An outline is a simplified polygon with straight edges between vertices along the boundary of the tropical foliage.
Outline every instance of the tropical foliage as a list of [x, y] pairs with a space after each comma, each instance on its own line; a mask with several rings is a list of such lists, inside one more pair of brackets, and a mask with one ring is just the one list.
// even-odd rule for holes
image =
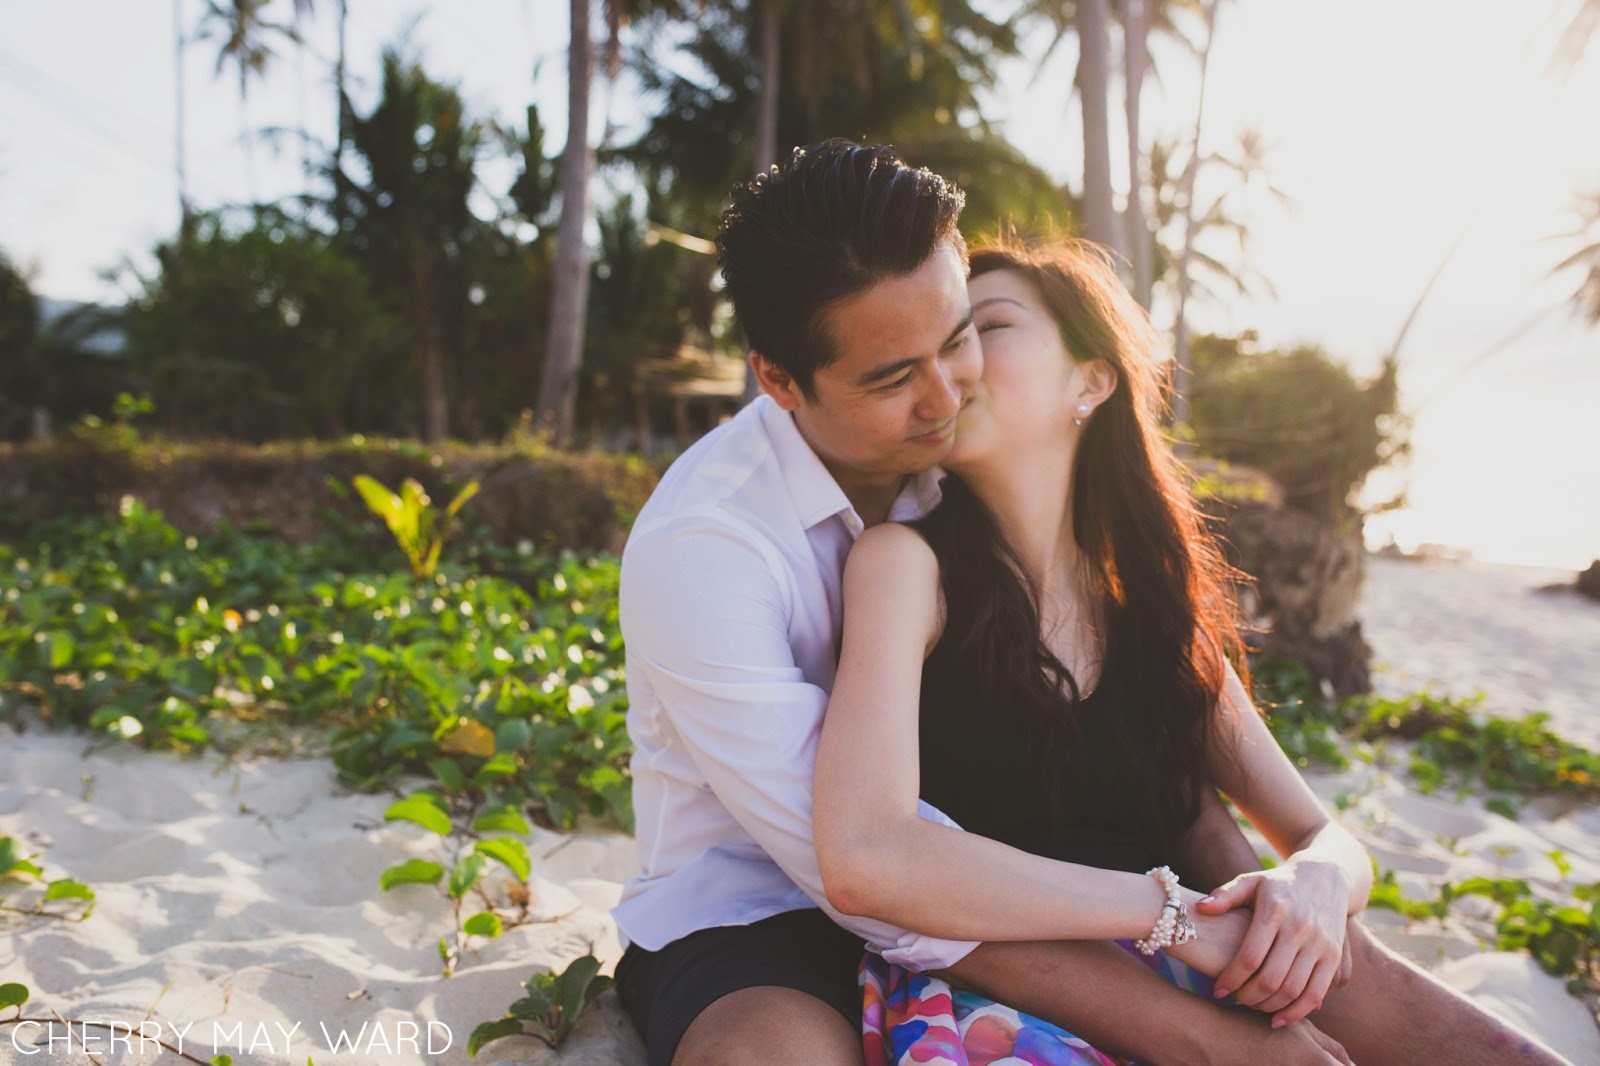
[[1203, 336], [1196, 339], [1192, 357], [1194, 378], [1189, 425], [1201, 453], [1266, 471], [1282, 486], [1286, 503], [1343, 528], [1361, 515], [1354, 497], [1372, 471], [1404, 454], [1407, 447], [1406, 424], [1398, 409], [1397, 364], [1387, 362], [1374, 380], [1363, 382], [1317, 347], [1299, 347], [1283, 352], [1259, 349], [1252, 334], [1236, 337]]
[[[457, 88], [432, 78], [406, 39], [385, 48], [371, 105], [360, 106], [346, 93], [345, 1], [207, 0], [203, 14], [177, 29], [178, 53], [201, 49], [242, 104], [296, 50], [319, 65], [307, 32], [310, 18], [330, 8], [339, 28], [337, 56], [330, 57], [340, 119], [331, 145], [299, 132], [308, 186], [279, 204], [193, 206], [183, 174], [184, 92], [178, 91], [180, 227], [154, 249], [155, 269], [121, 268], [127, 306], [88, 312], [44, 343], [46, 323], [12, 337], [29, 299], [15, 270], [5, 274], [0, 345], [28, 353], [0, 370], [0, 436], [21, 440], [43, 421], [61, 427], [89, 414], [108, 420], [117, 391], [150, 396], [169, 435], [264, 438], [359, 433], [483, 439], [506, 434], [529, 409], [561, 441], [612, 437], [638, 417], [639, 367], [689, 347], [736, 359], [742, 352], [704, 249], [728, 190], [789, 147], [837, 134], [894, 144], [906, 158], [952, 177], [967, 190], [969, 237], [1012, 223], [1030, 234], [1077, 226], [1085, 190], [1062, 187], [1001, 134], [989, 103], [1004, 63], [1022, 61], [1024, 38], [1049, 34], [1044, 63], [1078, 40], [1099, 7], [1098, 37], [1132, 57], [1120, 73], [1107, 61], [1096, 68], [1096, 100], [1126, 79], [1132, 189], [1125, 221], [1105, 238], [1140, 250], [1133, 282], [1148, 303], [1151, 285], [1173, 289], [1179, 268], [1181, 160], [1189, 132], [1140, 126], [1140, 87], [1156, 75], [1145, 40], [1172, 39], [1194, 55], [1210, 10], [1199, 0], [1119, 0], [1110, 4], [972, 3], [965, 0], [573, 0], [576, 55], [597, 54], [593, 78], [626, 79], [645, 109], [639, 122], [567, 151], [547, 143], [544, 120], [534, 107], [514, 119], [473, 113]], [[1204, 248], [1195, 258], [1197, 300], [1247, 285], [1247, 263]], [[86, 332], [125, 336], [129, 356], [91, 375], [67, 349], [104, 362], [104, 345], [84, 347]], [[1200, 205], [1199, 230], [1241, 235], [1243, 220], [1219, 199]], [[591, 85], [578, 63], [569, 90], [572, 117]], [[247, 143], [292, 132], [246, 130]]]

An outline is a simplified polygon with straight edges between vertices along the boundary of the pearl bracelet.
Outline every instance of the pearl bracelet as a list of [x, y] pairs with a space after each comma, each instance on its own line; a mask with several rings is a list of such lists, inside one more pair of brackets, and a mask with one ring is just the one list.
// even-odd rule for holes
[[1152, 955], [1159, 950], [1188, 943], [1195, 939], [1197, 931], [1180, 896], [1178, 878], [1168, 866], [1163, 866], [1147, 871], [1148, 875], [1156, 878], [1164, 890], [1166, 900], [1161, 913], [1148, 937], [1135, 941], [1135, 945], [1143, 955]]

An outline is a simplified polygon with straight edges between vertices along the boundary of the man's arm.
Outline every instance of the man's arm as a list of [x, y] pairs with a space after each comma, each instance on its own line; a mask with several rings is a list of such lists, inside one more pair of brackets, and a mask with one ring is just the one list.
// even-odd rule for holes
[[1208, 893], [1240, 874], [1261, 869], [1261, 863], [1256, 851], [1242, 832], [1227, 805], [1213, 788], [1202, 788], [1201, 812], [1195, 823], [1179, 841], [1174, 868], [1180, 871], [1185, 885]]
[[986, 943], [938, 975], [1022, 1012], [1051, 1021], [1103, 1051], [1143, 1062], [1157, 1062], [1165, 1066], [1252, 1066], [1265, 1062], [1280, 1066], [1328, 1066], [1349, 1061], [1340, 1045], [1307, 1022], [1298, 1022], [1273, 1031], [1265, 1015], [1224, 1007], [1173, 985], [1147, 969], [1118, 946], [1106, 941], [1064, 941], [1047, 943]]
[[[975, 943], [925, 937], [883, 922], [843, 915], [827, 904], [817, 862], [811, 823], [813, 759], [828, 694], [804, 679], [790, 644], [786, 568], [758, 536], [709, 519], [689, 518], [644, 532], [630, 546], [624, 560], [620, 607], [622, 629], [635, 669], [643, 669], [677, 737], [721, 804], [789, 878], [840, 925], [862, 936], [888, 959], [919, 970], [950, 964], [975, 947]], [[925, 804], [923, 815], [954, 825]]]

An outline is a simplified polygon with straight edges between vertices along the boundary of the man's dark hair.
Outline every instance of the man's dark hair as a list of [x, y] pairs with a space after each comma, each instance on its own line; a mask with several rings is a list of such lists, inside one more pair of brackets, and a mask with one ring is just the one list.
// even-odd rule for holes
[[825, 327], [824, 310], [886, 279], [909, 274], [925, 263], [942, 241], [951, 241], [965, 260], [965, 245], [956, 226], [965, 196], [954, 184], [927, 169], [910, 167], [889, 146], [864, 146], [840, 138], [793, 150], [789, 160], [735, 187], [716, 242], [725, 287], [750, 346], [789, 375], [807, 398], [814, 399], [813, 375], [838, 355]]

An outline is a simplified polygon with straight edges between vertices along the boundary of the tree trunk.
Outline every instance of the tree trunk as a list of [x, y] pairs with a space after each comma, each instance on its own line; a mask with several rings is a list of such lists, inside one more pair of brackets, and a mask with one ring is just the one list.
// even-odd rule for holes
[[1188, 365], [1188, 326], [1186, 316], [1186, 305], [1191, 286], [1190, 267], [1195, 226], [1194, 207], [1194, 186], [1200, 162], [1200, 145], [1208, 61], [1214, 37], [1216, 19], [1220, 0], [1209, 0], [1206, 18], [1206, 38], [1200, 58], [1200, 78], [1192, 150], [1182, 178], [1184, 236], [1178, 266], [1178, 294], [1174, 334], [1173, 415], [1174, 423], [1180, 425], [1188, 421], [1192, 374]]
[[[764, 0], [759, 6], [759, 22], [762, 69], [757, 130], [755, 146], [754, 173], [761, 173], [777, 162], [777, 115], [780, 75], [779, 20], [778, 0]], [[747, 403], [760, 393], [759, 383], [747, 364], [742, 402]]]
[[433, 250], [419, 247], [413, 240], [410, 254], [415, 257], [412, 266], [412, 318], [415, 332], [416, 356], [423, 395], [423, 436], [428, 443], [443, 441], [448, 435], [449, 419], [448, 392], [438, 274], [426, 264], [427, 258], [435, 254]]
[[551, 431], [557, 443], [569, 444], [573, 435], [579, 370], [582, 356], [589, 273], [584, 237], [590, 159], [587, 138], [592, 57], [589, 28], [589, 0], [570, 0], [569, 98], [567, 142], [561, 159], [560, 180], [562, 208], [558, 229], [544, 369], [536, 412], [540, 423]]
[[780, 69], [779, 32], [780, 12], [778, 8], [780, 0], [764, 0], [760, 5], [760, 41], [762, 68], [754, 162], [756, 172], [764, 171], [777, 161], [777, 127]]
[[174, 62], [175, 84], [175, 163], [177, 188], [180, 211], [180, 235], [186, 233], [189, 227], [190, 208], [187, 191], [185, 132], [186, 120], [185, 79], [184, 75], [185, 47], [182, 13], [182, 0], [173, 0], [175, 44]]
[[1152, 300], [1153, 278], [1153, 239], [1144, 209], [1145, 180], [1140, 120], [1143, 78], [1148, 65], [1147, 43], [1148, 29], [1147, 0], [1123, 0], [1125, 91], [1125, 110], [1128, 146], [1129, 190], [1125, 215], [1129, 257], [1133, 274], [1133, 293], [1140, 304], [1148, 310]]
[[345, 200], [346, 193], [342, 165], [343, 148], [349, 133], [345, 89], [346, 67], [346, 36], [348, 12], [347, 0], [337, 0], [337, 51], [335, 73], [337, 111], [336, 116], [336, 139], [333, 155], [333, 218], [336, 233], [342, 236], [345, 228], [346, 211]]
[[1084, 158], [1084, 190], [1083, 199], [1085, 234], [1089, 239], [1121, 251], [1112, 196], [1109, 151], [1109, 122], [1108, 117], [1109, 57], [1108, 0], [1078, 0], [1075, 13], [1080, 52], [1077, 76], [1082, 106]]

